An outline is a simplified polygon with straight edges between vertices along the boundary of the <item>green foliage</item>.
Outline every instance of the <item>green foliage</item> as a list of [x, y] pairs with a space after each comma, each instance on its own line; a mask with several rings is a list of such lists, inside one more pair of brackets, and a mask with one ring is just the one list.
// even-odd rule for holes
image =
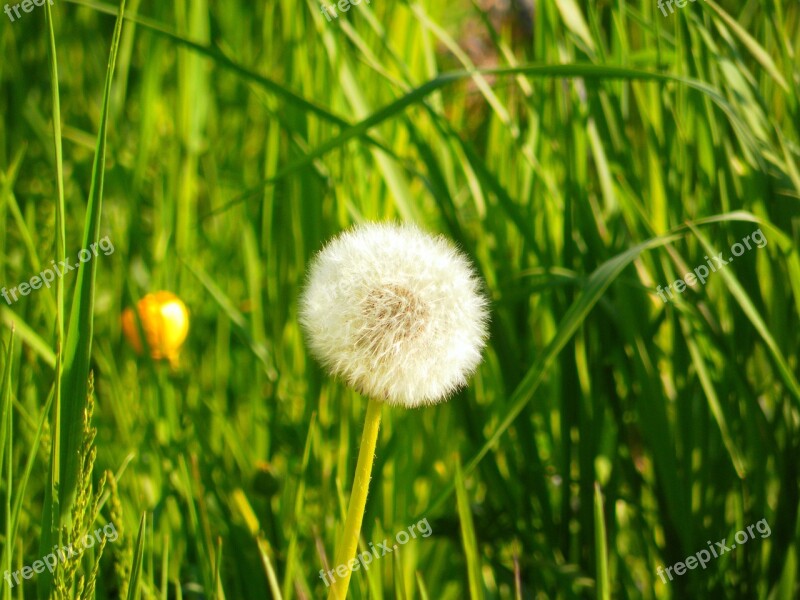
[[[349, 598], [794, 598], [798, 596], [800, 404], [800, 48], [800, 5], [790, 0], [691, 2], [665, 17], [654, 2], [541, 0], [530, 13], [525, 2], [362, 2], [329, 23], [317, 3], [186, 0], [131, 0], [115, 27], [119, 6], [92, 0], [59, 0], [0, 28], [0, 109], [0, 285], [10, 289], [107, 234], [115, 246], [56, 283], [0, 306], [2, 329], [0, 408], [0, 560], [12, 572], [96, 527], [104, 505], [121, 538], [18, 587], [0, 586], [0, 598], [318, 598], [328, 592], [318, 573], [332, 568], [367, 403], [322, 373], [305, 351], [295, 306], [310, 257], [333, 235], [356, 221], [407, 219], [452, 238], [475, 261], [492, 299], [492, 334], [485, 361], [467, 389], [443, 405], [412, 411], [384, 410], [359, 552], [426, 518], [434, 532], [353, 573]], [[144, 295], [163, 288], [177, 293], [191, 310], [191, 331], [176, 367], [135, 354], [123, 337], [119, 315]], [[656, 292], [760, 227], [768, 241], [664, 304]], [[664, 584], [657, 572], [765, 518], [772, 531]]]

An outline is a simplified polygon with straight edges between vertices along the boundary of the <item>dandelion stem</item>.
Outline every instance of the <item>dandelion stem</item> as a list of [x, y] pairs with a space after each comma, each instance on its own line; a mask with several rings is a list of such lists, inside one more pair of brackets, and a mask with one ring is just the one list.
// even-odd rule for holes
[[[372, 467], [381, 419], [381, 402], [370, 398], [368, 405], [352, 490], [349, 502], [345, 525], [338, 552], [336, 554], [336, 565], [347, 565], [356, 553], [368, 492]], [[328, 600], [345, 600], [350, 580], [351, 572], [348, 568], [346, 576], [336, 580], [330, 590]]]

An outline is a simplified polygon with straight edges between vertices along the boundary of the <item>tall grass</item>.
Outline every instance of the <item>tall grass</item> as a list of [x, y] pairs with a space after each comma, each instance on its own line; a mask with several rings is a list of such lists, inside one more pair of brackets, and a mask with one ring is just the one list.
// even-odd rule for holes
[[[468, 389], [439, 407], [385, 413], [359, 549], [363, 551], [426, 517], [433, 530], [352, 575], [351, 598], [789, 598], [798, 597], [800, 357], [800, 97], [799, 6], [792, 1], [694, 2], [664, 18], [654, 2], [547, 0], [510, 14], [481, 12], [482, 2], [363, 2], [329, 23], [316, 4], [131, 0], [114, 27], [121, 6], [92, 0], [65, 0], [0, 26], [0, 107], [0, 284], [10, 289], [107, 234], [116, 251], [0, 309], [3, 324], [0, 399], [0, 558], [5, 572], [29, 566], [90, 518], [117, 524], [121, 539], [79, 559], [85, 598], [319, 598], [327, 592], [318, 572], [335, 568], [333, 551], [342, 526], [366, 401], [324, 375], [307, 354], [297, 321], [296, 301], [309, 259], [334, 233], [366, 220], [409, 220], [454, 239], [478, 266], [492, 300], [492, 334], [485, 362]], [[190, 307], [192, 328], [177, 368], [135, 354], [123, 340], [119, 314], [146, 293], [160, 289], [175, 291]], [[655, 293], [760, 227], [768, 242], [666, 304]], [[772, 532], [664, 584], [656, 573], [764, 518]], [[0, 587], [0, 600], [76, 594], [81, 583], [60, 573]]]

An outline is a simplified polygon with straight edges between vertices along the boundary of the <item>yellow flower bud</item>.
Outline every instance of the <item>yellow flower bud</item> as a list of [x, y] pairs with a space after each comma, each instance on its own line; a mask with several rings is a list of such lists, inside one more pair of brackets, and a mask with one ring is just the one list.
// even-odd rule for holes
[[[137, 304], [139, 319], [146, 337], [151, 357], [156, 360], [167, 359], [176, 366], [180, 349], [188, 335], [189, 325], [189, 318], [188, 311], [184, 303], [173, 293], [166, 291], [159, 291], [142, 297]], [[124, 335], [137, 354], [142, 354], [142, 344], [132, 308], [126, 308], [122, 315], [122, 326]]]

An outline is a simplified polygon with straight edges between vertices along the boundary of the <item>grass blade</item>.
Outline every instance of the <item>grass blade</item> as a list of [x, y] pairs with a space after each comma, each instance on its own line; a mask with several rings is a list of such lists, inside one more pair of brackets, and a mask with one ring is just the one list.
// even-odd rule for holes
[[595, 483], [594, 504], [595, 538], [595, 552], [597, 596], [598, 600], [610, 600], [611, 596], [610, 589], [610, 581], [608, 569], [608, 546], [605, 522], [604, 505], [604, 501], [599, 484]]
[[468, 495], [465, 488], [460, 459], [456, 464], [456, 475], [455, 479], [456, 495], [462, 542], [466, 559], [470, 594], [471, 600], [483, 600], [484, 594], [481, 573], [481, 561]]
[[712, 0], [704, 0], [712, 8], [734, 33], [753, 56], [778, 84], [782, 87], [784, 91], [789, 92], [789, 87], [786, 81], [777, 68], [770, 56], [758, 42], [734, 19], [718, 5]]
[[[13, 347], [14, 331], [12, 326], [10, 336], [6, 350], [2, 381], [0, 385], [0, 481], [5, 477], [6, 485], [5, 500], [3, 504], [5, 508], [5, 529], [3, 551], [2, 555], [3, 559], [2, 565], [4, 571], [10, 571], [12, 567], [12, 560], [15, 538], [11, 510], [11, 497], [13, 492], [12, 483], [12, 460], [13, 440], [11, 427], [12, 423], [12, 410], [10, 380], [11, 376], [11, 368], [13, 357]], [[6, 594], [5, 585], [0, 597], [5, 598]], [[5, 458], [7, 465], [3, 462]]]
[[146, 527], [146, 513], [142, 513], [134, 554], [132, 560], [130, 573], [131, 573], [127, 596], [127, 600], [138, 600], [140, 596], [140, 581], [142, 577], [142, 570], [144, 551], [144, 547]]
[[[80, 262], [71, 308], [68, 328], [64, 346], [63, 377], [61, 383], [64, 395], [61, 410], [61, 449], [60, 498], [62, 511], [68, 510], [74, 498], [78, 469], [77, 452], [82, 424], [81, 417], [86, 401], [87, 382], [92, 345], [93, 329], [93, 318], [97, 261]], [[91, 183], [84, 226], [83, 248], [89, 248], [91, 244], [98, 242], [103, 193], [109, 104], [115, 63], [120, 41], [125, 4], [122, 0], [113, 35], [105, 83], [100, 124], [95, 151]]]
[[22, 341], [47, 365], [52, 368], [55, 368], [56, 362], [56, 355], [47, 343], [11, 309], [6, 307], [0, 307], [0, 314], [3, 323], [14, 328]]
[[[733, 274], [730, 269], [720, 269], [719, 271], [729, 290], [764, 342], [776, 365], [779, 374], [796, 401], [800, 404], [800, 385], [794, 375], [785, 357], [778, 346], [769, 329], [747, 293]], [[690, 228], [702, 245], [709, 256], [716, 254], [705, 236], [700, 233], [696, 226], [689, 224]]]

